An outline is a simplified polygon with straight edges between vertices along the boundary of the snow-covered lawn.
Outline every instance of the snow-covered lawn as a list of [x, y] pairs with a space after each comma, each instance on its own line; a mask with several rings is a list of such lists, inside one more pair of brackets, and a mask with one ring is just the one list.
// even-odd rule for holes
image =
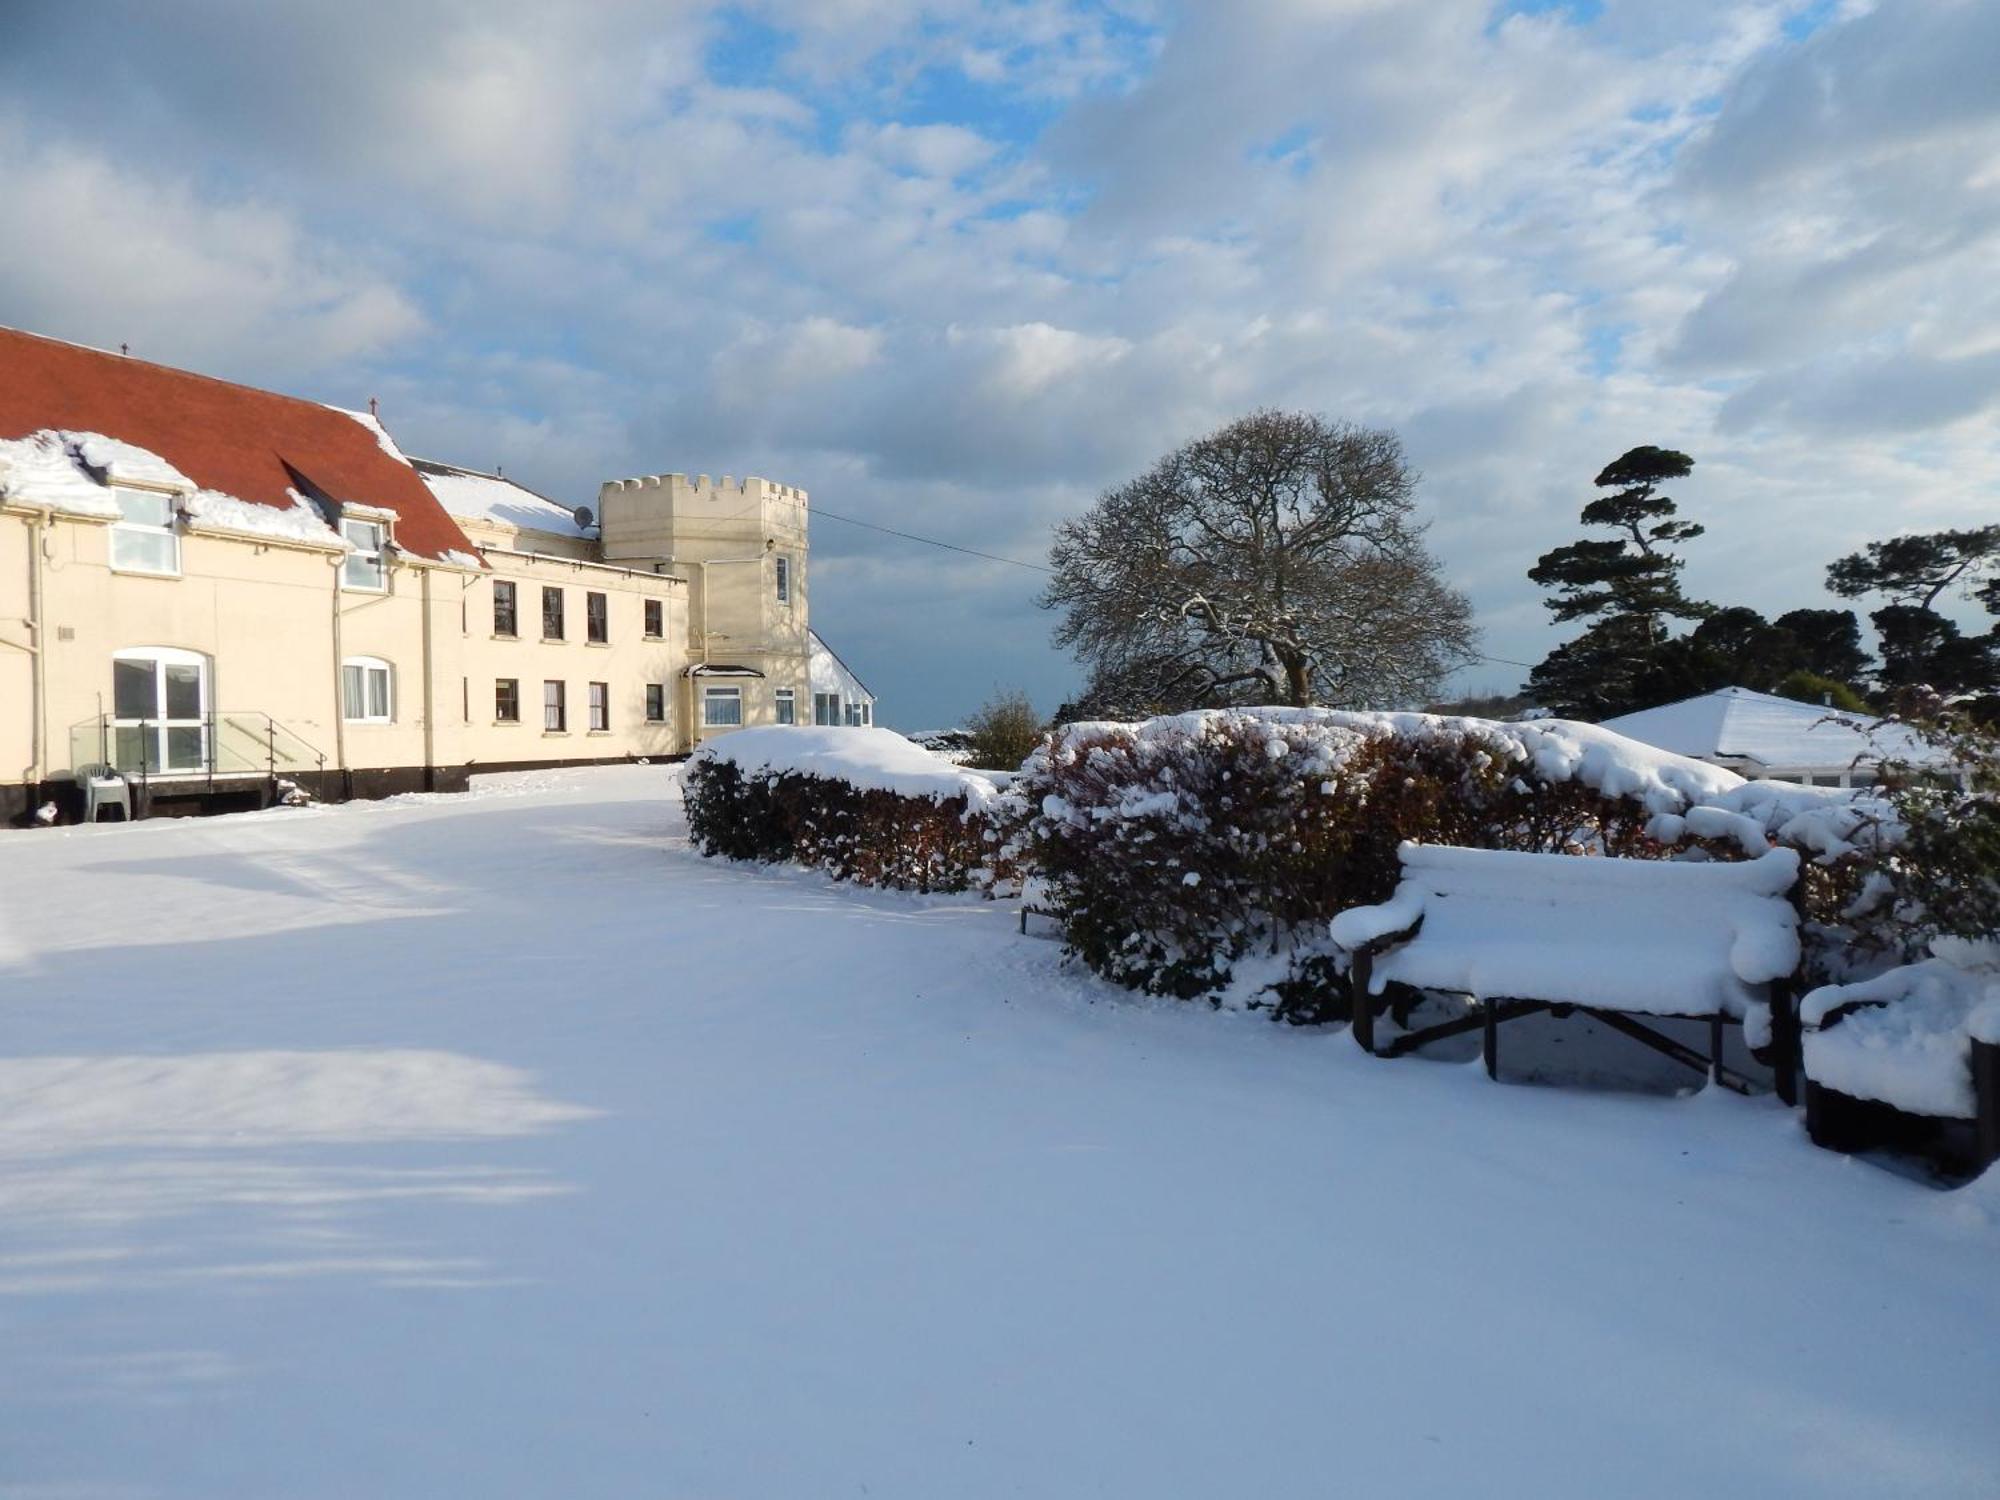
[[1362, 1058], [1346, 1038], [1122, 995], [1059, 969], [1056, 944], [1017, 936], [1008, 907], [854, 891], [805, 874], [702, 862], [683, 843], [672, 771], [645, 767], [496, 779], [471, 796], [0, 838], [0, 1495], [49, 1497], [888, 1497], [1962, 1495], [2000, 1494], [2000, 1187], [1942, 1194], [1812, 1149], [1777, 1105], [1710, 1093], [1684, 1100], [1487, 1083], [1475, 1067]]

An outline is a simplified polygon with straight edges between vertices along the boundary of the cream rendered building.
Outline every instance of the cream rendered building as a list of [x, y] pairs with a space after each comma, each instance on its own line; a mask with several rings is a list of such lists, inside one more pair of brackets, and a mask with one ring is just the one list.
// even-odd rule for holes
[[141, 813], [262, 804], [292, 782], [326, 798], [461, 787], [474, 771], [674, 756], [735, 725], [807, 718], [806, 494], [761, 479], [715, 485], [672, 475], [606, 486], [603, 524], [494, 475], [405, 458], [373, 418], [13, 331], [0, 330], [0, 820], [22, 821], [50, 803], [74, 817], [92, 766], [117, 771]]

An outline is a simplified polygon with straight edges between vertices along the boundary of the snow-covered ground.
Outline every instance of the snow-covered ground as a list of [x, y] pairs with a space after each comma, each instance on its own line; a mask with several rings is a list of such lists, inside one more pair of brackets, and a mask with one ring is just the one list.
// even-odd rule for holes
[[1112, 992], [1060, 969], [1056, 944], [1016, 934], [1008, 907], [842, 889], [816, 876], [701, 861], [682, 842], [673, 771], [642, 767], [497, 779], [467, 797], [0, 836], [0, 1495], [12, 1497], [657, 1497], [1969, 1495], [2000, 1491], [2000, 1186], [1943, 1194], [1814, 1149], [1773, 1102], [1488, 1085], [1475, 1066], [1364, 1059], [1346, 1038]]

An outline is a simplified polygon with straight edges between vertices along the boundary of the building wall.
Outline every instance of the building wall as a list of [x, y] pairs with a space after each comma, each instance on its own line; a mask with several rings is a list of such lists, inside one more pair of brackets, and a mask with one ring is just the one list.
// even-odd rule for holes
[[[761, 678], [711, 680], [743, 689], [744, 724], [775, 723], [777, 691], [788, 688], [795, 696], [801, 722], [811, 722], [808, 667], [809, 595], [808, 495], [801, 489], [758, 478], [712, 480], [670, 473], [608, 483], [600, 490], [598, 509], [604, 559], [649, 568], [656, 566], [687, 581], [690, 662], [748, 667], [763, 674]], [[690, 681], [685, 702], [696, 742], [727, 730], [703, 724], [699, 706], [702, 678]], [[788, 563], [789, 600], [777, 597], [778, 559]]]
[[[492, 573], [461, 582], [450, 611], [448, 694], [440, 713], [449, 762], [473, 767], [530, 760], [619, 759], [676, 755], [691, 747], [683, 670], [687, 659], [688, 589], [677, 578], [557, 556], [519, 555], [542, 550], [542, 534], [497, 536], [469, 521], [461, 523], [483, 551]], [[517, 591], [517, 635], [507, 638], [494, 630], [494, 584], [511, 580]], [[566, 684], [568, 726], [561, 732], [544, 728], [543, 684], [552, 680]], [[542, 637], [542, 589], [559, 588], [564, 596], [564, 637], [559, 642]], [[497, 680], [519, 681], [521, 721], [508, 724], [495, 718]], [[608, 644], [587, 640], [586, 595], [601, 592], [606, 598]], [[589, 685], [601, 681], [609, 688], [610, 729], [593, 732], [588, 719]], [[644, 601], [661, 601], [664, 630], [659, 640], [644, 635]], [[647, 684], [661, 686], [666, 722], [650, 723], [645, 717]]]
[[[124, 648], [165, 647], [206, 657], [219, 769], [261, 770], [274, 742], [281, 774], [353, 773], [354, 789], [365, 794], [427, 784], [426, 767], [455, 779], [482, 766], [671, 755], [689, 746], [679, 673], [687, 655], [686, 586], [676, 578], [493, 552], [493, 574], [405, 559], [392, 564], [383, 593], [340, 589], [341, 554], [331, 549], [191, 531], [181, 536], [179, 576], [158, 577], [112, 570], [109, 525], [59, 514], [49, 520], [41, 550], [41, 631], [29, 629], [31, 537], [40, 517], [17, 509], [0, 517], [0, 788], [0, 822], [73, 777], [76, 765], [109, 758], [95, 722], [113, 709], [113, 655]], [[340, 662], [352, 657], [375, 657], [392, 668], [392, 713], [388, 723], [347, 722], [341, 715]], [[501, 640], [492, 631], [495, 576], [514, 580], [520, 594], [518, 639]], [[540, 588], [564, 590], [566, 639], [558, 644], [540, 639]], [[542, 683], [565, 682], [570, 722], [562, 734], [543, 729]], [[520, 680], [521, 723], [504, 725], [494, 718], [494, 681], [501, 676]], [[43, 648], [45, 727], [37, 765], [31, 654], [38, 634]], [[585, 595], [606, 595], [609, 642], [587, 642]], [[589, 729], [589, 683], [609, 687], [610, 729]], [[665, 632], [659, 641], [643, 637], [643, 598], [661, 600]], [[667, 721], [647, 722], [645, 683], [663, 685]], [[260, 741], [261, 715], [281, 727]]]
[[[230, 743], [247, 739], [238, 721], [276, 721], [281, 774], [329, 772], [332, 789], [371, 794], [419, 785], [456, 783], [479, 768], [674, 755], [728, 729], [703, 723], [702, 688], [712, 684], [740, 689], [744, 725], [776, 722], [779, 691], [791, 691], [798, 723], [811, 723], [807, 498], [803, 491], [756, 478], [739, 482], [665, 476], [604, 486], [601, 541], [460, 517], [488, 571], [393, 555], [383, 592], [341, 589], [341, 551], [311, 543], [184, 530], [177, 578], [113, 571], [108, 524], [89, 517], [56, 514], [39, 549], [29, 543], [36, 516], [16, 506], [0, 517], [0, 789], [0, 817], [17, 815], [35, 787], [72, 781], [75, 765], [107, 758], [89, 724], [113, 708], [113, 653], [125, 648], [162, 647], [197, 653], [209, 662], [210, 711], [231, 718]], [[342, 718], [341, 662], [371, 657], [390, 666], [394, 704], [387, 723]], [[28, 584], [34, 551], [40, 550], [47, 734], [36, 756]], [[494, 583], [516, 584], [517, 634], [505, 638], [494, 631]], [[564, 639], [542, 638], [542, 588], [564, 593]], [[567, 727], [544, 727], [544, 683], [564, 683]], [[606, 596], [609, 641], [588, 641], [586, 595]], [[497, 680], [518, 682], [519, 722], [497, 719]], [[590, 684], [608, 685], [610, 728], [590, 729]], [[731, 678], [689, 676], [698, 663], [746, 668], [759, 675]], [[661, 601], [663, 636], [644, 636], [644, 601]], [[661, 685], [666, 720], [646, 720], [647, 684]], [[777, 594], [778, 558], [788, 561], [788, 599]], [[238, 743], [244, 771], [260, 747]]]

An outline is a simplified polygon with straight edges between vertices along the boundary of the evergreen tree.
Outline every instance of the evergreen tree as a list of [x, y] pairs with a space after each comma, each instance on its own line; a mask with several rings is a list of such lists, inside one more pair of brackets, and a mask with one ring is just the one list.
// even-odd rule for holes
[[1978, 598], [1990, 609], [2000, 613], [2000, 577], [1988, 577], [2000, 569], [2000, 524], [1978, 528], [1908, 535], [1872, 543], [1828, 566], [1827, 587], [1840, 597], [1884, 596], [1889, 602], [1869, 616], [1881, 637], [1880, 683], [1889, 690], [1924, 685], [1946, 695], [1993, 690], [2000, 682], [2000, 631], [1969, 638], [1935, 606], [1947, 592], [1958, 588]]
[[1860, 683], [1866, 676], [1872, 661], [1862, 645], [1858, 620], [1852, 610], [1796, 609], [1779, 616], [1774, 624], [1792, 635], [1796, 651], [1795, 669], [1851, 686]]
[[1600, 718], [1667, 699], [1699, 675], [1687, 650], [1668, 651], [1670, 621], [1703, 619], [1711, 608], [1684, 596], [1679, 577], [1684, 562], [1670, 548], [1704, 533], [1700, 524], [1678, 519], [1676, 503], [1659, 487], [1692, 472], [1693, 459], [1677, 451], [1644, 445], [1628, 451], [1598, 474], [1595, 486], [1613, 491], [1589, 502], [1580, 513], [1583, 524], [1613, 531], [1609, 539], [1586, 538], [1545, 553], [1528, 573], [1531, 580], [1553, 592], [1546, 604], [1558, 622], [1587, 621], [1583, 634], [1555, 649], [1531, 674], [1529, 688], [1543, 704], [1565, 715]]

